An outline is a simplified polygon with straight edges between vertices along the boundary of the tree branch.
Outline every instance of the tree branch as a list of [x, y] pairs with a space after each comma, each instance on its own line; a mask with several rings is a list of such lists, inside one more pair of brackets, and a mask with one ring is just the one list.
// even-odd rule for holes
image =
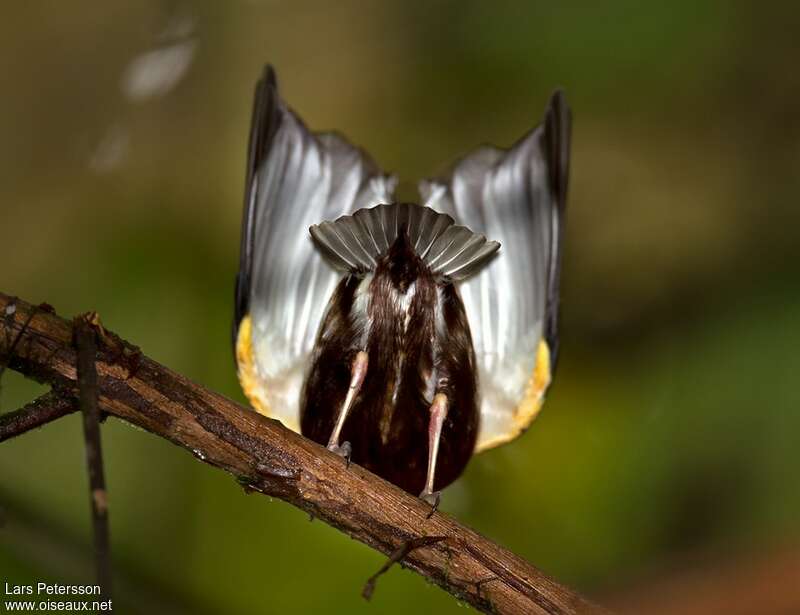
[[77, 405], [74, 399], [57, 393], [53, 391], [49, 391], [18, 410], [0, 415], [0, 442], [15, 437], [73, 412], [77, 410]]
[[112, 571], [110, 553], [108, 510], [99, 422], [98, 397], [98, 379], [95, 363], [97, 349], [96, 330], [102, 331], [95, 313], [75, 318], [74, 335], [78, 354], [77, 361], [77, 375], [79, 390], [79, 399], [82, 412], [87, 469], [89, 481], [90, 507], [92, 520], [97, 580], [101, 588], [104, 600], [110, 600], [112, 593]]
[[[199, 460], [232, 473], [245, 488], [283, 499], [387, 555], [397, 553], [405, 544], [424, 545], [407, 551], [402, 563], [485, 613], [538, 614], [601, 612], [584, 598], [550, 578], [524, 560], [440, 512], [427, 519], [430, 506], [354, 464], [347, 468], [339, 456], [270, 420], [196, 384], [141, 354], [137, 348], [101, 329], [96, 364], [100, 410], [145, 429], [191, 451]], [[5, 335], [0, 335], [0, 362], [6, 362], [10, 368], [73, 396], [77, 396], [76, 359], [70, 323], [44, 310], [34, 314], [35, 307], [0, 293], [0, 311], [14, 301], [16, 310], [1, 322]], [[421, 537], [445, 537], [426, 545]], [[20, 335], [12, 355], [9, 341]]]

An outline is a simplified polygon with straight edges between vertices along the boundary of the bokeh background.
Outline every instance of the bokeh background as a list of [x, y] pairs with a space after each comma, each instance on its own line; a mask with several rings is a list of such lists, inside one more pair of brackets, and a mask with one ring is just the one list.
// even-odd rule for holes
[[[450, 161], [484, 141], [507, 146], [539, 120], [550, 91], [563, 85], [575, 114], [563, 295], [563, 346], [559, 372], [542, 415], [520, 440], [477, 457], [443, 499], [443, 509], [565, 582], [609, 605], [645, 612], [800, 613], [800, 427], [797, 349], [800, 345], [799, 237], [800, 87], [797, 39], [800, 13], [792, 3], [702, 2], [641, 3], [467, 2], [142, 2], [15, 3], [4, 8], [0, 35], [0, 290], [34, 302], [48, 301], [66, 316], [95, 308], [106, 325], [164, 364], [241, 402], [229, 340], [238, 247], [245, 157], [253, 87], [266, 60], [275, 65], [285, 97], [314, 129], [339, 129], [403, 179], [400, 196], [414, 198], [414, 180], [441, 171]], [[244, 494], [232, 478], [199, 463], [183, 449], [112, 419], [103, 428], [117, 586], [116, 613], [457, 613], [466, 607], [399, 567], [380, 580], [372, 604], [360, 599], [361, 584], [383, 563], [383, 557], [282, 502]], [[0, 579], [12, 582], [92, 582], [91, 541], [80, 420], [75, 415], [0, 446]], [[14, 410], [43, 389], [7, 371], [0, 392], [0, 412]]]

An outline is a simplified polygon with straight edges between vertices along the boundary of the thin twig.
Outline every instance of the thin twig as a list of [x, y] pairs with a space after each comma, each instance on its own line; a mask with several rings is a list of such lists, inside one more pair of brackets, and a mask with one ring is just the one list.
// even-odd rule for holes
[[54, 391], [49, 391], [18, 410], [0, 415], [0, 442], [15, 437], [46, 424], [61, 417], [76, 411], [79, 407], [74, 399]]
[[[230, 473], [247, 489], [280, 498], [385, 554], [394, 554], [401, 542], [427, 537], [447, 537], [447, 546], [408, 550], [401, 563], [482, 612], [505, 614], [568, 614], [600, 611], [580, 595], [552, 579], [520, 557], [439, 512], [427, 519], [431, 506], [352, 463], [347, 469], [339, 456], [280, 425], [209, 390], [160, 365], [107, 330], [99, 338], [96, 362], [99, 408], [105, 413], [140, 427], [188, 450], [199, 460]], [[75, 356], [70, 323], [47, 312], [29, 322], [10, 368], [64, 391], [76, 391]], [[22, 314], [11, 322], [0, 322], [0, 360], [9, 352], [3, 340], [12, 339], [34, 306], [18, 300], [15, 308]], [[10, 298], [0, 293], [0, 311], [10, 302]], [[10, 326], [14, 335], [3, 337]]]
[[408, 554], [417, 549], [433, 545], [446, 539], [446, 536], [424, 536], [403, 541], [400, 545], [389, 557], [380, 569], [368, 579], [363, 588], [362, 593], [362, 597], [369, 602], [373, 594], [378, 577], [387, 572], [394, 564], [402, 561]]
[[89, 483], [97, 578], [105, 600], [110, 600], [112, 592], [112, 577], [110, 551], [107, 496], [105, 483], [99, 421], [98, 396], [98, 379], [95, 364], [97, 349], [95, 327], [88, 316], [82, 316], [75, 319], [75, 341], [78, 352], [77, 377], [79, 388], [79, 397], [83, 418], [83, 427]]

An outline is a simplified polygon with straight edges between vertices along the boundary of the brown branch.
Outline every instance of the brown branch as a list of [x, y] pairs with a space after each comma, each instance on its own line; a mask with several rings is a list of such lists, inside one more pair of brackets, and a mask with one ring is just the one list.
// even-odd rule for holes
[[[245, 488], [281, 498], [387, 555], [423, 537], [445, 537], [437, 542], [404, 552], [403, 565], [421, 574], [450, 593], [486, 613], [541, 614], [599, 612], [598, 608], [517, 556], [440, 512], [427, 519], [430, 506], [354, 464], [347, 468], [340, 457], [283, 426], [198, 385], [141, 354], [139, 350], [109, 332], [100, 333], [96, 363], [100, 410], [143, 428], [191, 451], [198, 459], [232, 473]], [[13, 339], [35, 308], [17, 299], [15, 315], [2, 321], [7, 335], [0, 335], [0, 361], [6, 361], [10, 368], [76, 396], [76, 359], [70, 323], [50, 313], [41, 312], [31, 319], [11, 357], [5, 339]], [[0, 293], [0, 311], [12, 300]]]
[[78, 407], [74, 399], [54, 391], [49, 391], [18, 410], [0, 415], [0, 442], [12, 438], [39, 427], [56, 419], [76, 411]]
[[75, 344], [77, 348], [77, 376], [79, 391], [79, 399], [82, 412], [87, 468], [89, 480], [90, 506], [93, 530], [96, 572], [98, 582], [102, 590], [104, 600], [110, 600], [112, 593], [112, 570], [111, 566], [107, 495], [104, 473], [99, 421], [98, 396], [98, 377], [95, 365], [97, 351], [96, 330], [99, 326], [96, 315], [89, 314], [75, 318], [74, 330]]

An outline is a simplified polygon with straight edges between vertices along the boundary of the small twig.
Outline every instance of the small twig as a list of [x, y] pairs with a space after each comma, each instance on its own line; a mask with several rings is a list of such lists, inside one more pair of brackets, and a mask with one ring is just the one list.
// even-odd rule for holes
[[98, 381], [95, 360], [97, 352], [96, 333], [96, 325], [88, 315], [75, 318], [75, 340], [78, 352], [77, 371], [80, 404], [83, 416], [83, 426], [89, 482], [96, 564], [96, 574], [105, 599], [110, 599], [112, 591], [112, 577], [110, 555], [107, 496], [104, 474], [99, 422], [98, 397]]
[[373, 594], [378, 577], [387, 572], [394, 564], [402, 561], [408, 554], [417, 549], [433, 545], [446, 539], [446, 536], [424, 536], [404, 541], [389, 557], [380, 569], [368, 579], [363, 588], [362, 593], [362, 597], [369, 602]]
[[61, 417], [76, 411], [78, 407], [76, 401], [70, 397], [61, 395], [51, 390], [18, 410], [0, 415], [0, 442], [15, 437], [46, 424]]

